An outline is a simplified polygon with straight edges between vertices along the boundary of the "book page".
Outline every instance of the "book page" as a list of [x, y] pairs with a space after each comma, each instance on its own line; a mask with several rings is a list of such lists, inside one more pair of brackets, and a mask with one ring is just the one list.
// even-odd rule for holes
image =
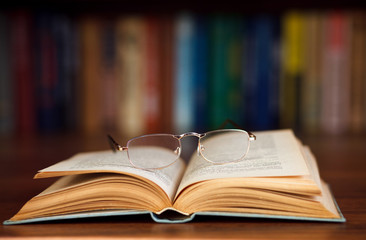
[[103, 172], [107, 172], [122, 173], [136, 175], [149, 180], [157, 184], [168, 195], [171, 200], [174, 197], [177, 187], [185, 169], [185, 164], [183, 160], [179, 158], [175, 163], [168, 167], [157, 170], [144, 170], [133, 167], [129, 161], [126, 152], [99, 151], [99, 152], [80, 153], [70, 158], [39, 171], [35, 178], [39, 178], [53, 176], [61, 176], [73, 174]]
[[312, 179], [319, 189], [322, 189], [322, 185], [319, 171], [318, 166], [316, 160], [309, 147], [308, 146], [304, 146], [303, 149], [304, 154], [308, 167], [310, 173], [308, 177], [308, 178]]
[[[195, 153], [193, 155], [181, 182], [177, 194], [187, 186], [193, 183], [206, 180], [220, 178], [251, 177], [272, 177], [295, 176], [309, 175], [309, 171], [302, 152], [301, 146], [291, 130], [278, 130], [274, 131], [268, 131], [255, 133], [257, 140], [251, 142], [250, 148], [248, 154], [242, 161], [235, 163], [231, 163], [220, 165], [213, 164], [207, 161], [201, 156]], [[229, 152], [228, 158], [231, 156]]]
[[316, 160], [309, 147], [305, 146], [304, 149], [305, 154], [308, 160], [309, 166], [311, 172], [310, 176], [312, 177], [314, 181], [321, 190], [322, 194], [322, 196], [318, 196], [314, 197], [316, 201], [317, 201], [321, 202], [324, 207], [337, 216], [340, 217], [336, 206], [335, 205], [333, 197], [330, 191], [329, 187], [320, 177], [319, 171]]

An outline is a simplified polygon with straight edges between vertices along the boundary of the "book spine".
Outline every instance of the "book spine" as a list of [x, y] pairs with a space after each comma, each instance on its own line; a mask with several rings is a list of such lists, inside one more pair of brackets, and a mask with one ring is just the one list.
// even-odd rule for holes
[[273, 27], [272, 20], [267, 16], [263, 16], [258, 19], [257, 28], [257, 56], [255, 59], [256, 63], [256, 67], [255, 68], [257, 72], [256, 74], [258, 82], [256, 92], [255, 90], [258, 106], [256, 106], [257, 112], [255, 120], [255, 130], [264, 130], [269, 129], [272, 119], [271, 120], [270, 110], [271, 92], [275, 90], [271, 88], [270, 81], [271, 81], [270, 77], [273, 62], [272, 55], [272, 46], [271, 44], [273, 40]]
[[144, 89], [144, 113], [146, 120], [146, 132], [150, 133], [154, 133], [159, 132], [161, 128], [159, 118], [161, 109], [160, 98], [160, 79], [161, 75], [160, 70], [159, 51], [160, 37], [159, 32], [160, 24], [157, 18], [152, 16], [146, 18], [146, 38], [145, 45], [146, 53], [144, 59], [144, 63], [146, 71]]
[[321, 75], [322, 63], [321, 59], [322, 47], [322, 26], [324, 19], [322, 15], [316, 12], [312, 12], [305, 15], [305, 24], [304, 28], [305, 33], [304, 72], [304, 80], [301, 86], [301, 110], [300, 115], [302, 124], [301, 127], [304, 132], [309, 133], [315, 133], [319, 130], [320, 112], [320, 107]]
[[175, 129], [176, 132], [186, 132], [191, 131], [193, 126], [194, 100], [192, 80], [193, 72], [192, 60], [193, 48], [193, 38], [195, 24], [194, 19], [191, 15], [181, 15], [176, 19], [175, 46], [176, 52], [174, 84], [174, 93], [175, 99], [173, 112]]
[[102, 89], [101, 82], [101, 32], [99, 19], [85, 15], [81, 20], [80, 25], [80, 55], [81, 59], [80, 72], [81, 84], [80, 88], [81, 98], [80, 97], [81, 105], [81, 122], [83, 131], [88, 134], [93, 134], [100, 131], [102, 126], [101, 109], [101, 93], [100, 89]]
[[19, 11], [11, 13], [11, 28], [10, 35], [11, 43], [10, 48], [12, 53], [11, 56], [11, 75], [14, 83], [15, 117], [16, 130], [19, 135], [33, 135], [36, 131], [35, 90], [34, 68], [33, 64], [34, 60], [33, 46], [34, 40], [32, 37], [33, 25], [33, 19], [30, 13], [26, 11]]
[[351, 100], [351, 104], [350, 125], [352, 132], [357, 133], [361, 132], [365, 132], [366, 128], [366, 94], [365, 96], [366, 88], [366, 72], [365, 68], [366, 56], [366, 16], [364, 12], [357, 11], [353, 12], [352, 19], [352, 34], [351, 47], [352, 45], [351, 53], [352, 57], [350, 61], [351, 61], [351, 93], [352, 91]]
[[64, 116], [63, 117], [62, 129], [67, 130], [76, 130], [78, 125], [80, 125], [79, 118], [80, 120], [80, 101], [79, 92], [81, 92], [80, 83], [77, 77], [78, 71], [80, 67], [79, 63], [80, 59], [78, 35], [79, 32], [76, 23], [69, 17], [65, 15], [58, 16], [55, 28], [57, 42], [58, 68], [59, 69], [58, 73], [61, 84], [60, 86], [61, 110]]
[[215, 16], [210, 19], [209, 28], [210, 33], [209, 54], [209, 101], [209, 124], [210, 128], [214, 129], [221, 125], [229, 117], [228, 100], [227, 101], [228, 94], [229, 82], [227, 77], [228, 61], [228, 46], [226, 27], [225, 16]]
[[128, 17], [123, 17], [117, 20], [117, 39], [116, 43], [117, 53], [117, 75], [118, 105], [117, 128], [128, 138], [140, 135], [145, 131], [145, 122], [143, 104], [143, 88], [145, 73], [144, 65], [145, 43], [145, 29], [144, 18], [137, 16], [132, 16]]
[[159, 90], [161, 98], [160, 105], [160, 117], [162, 132], [173, 132], [173, 106], [175, 97], [174, 92], [174, 80], [175, 62], [174, 49], [175, 45], [174, 32], [174, 23], [172, 20], [172, 16], [165, 16], [161, 18], [161, 29], [160, 27], [161, 44], [159, 44], [159, 49], [160, 71], [161, 79], [160, 90]]
[[113, 131], [116, 124], [118, 104], [117, 105], [118, 94], [117, 90], [116, 67], [116, 55], [115, 51], [116, 41], [116, 30], [115, 21], [107, 19], [102, 22], [102, 37], [101, 50], [102, 48], [101, 59], [102, 57], [101, 65], [102, 77], [101, 75], [102, 83], [102, 114], [103, 118], [102, 121], [104, 128], [109, 131]]
[[209, 43], [209, 63], [208, 74], [209, 78], [208, 93], [209, 104], [208, 105], [210, 128], [214, 129], [220, 126], [225, 120], [230, 119], [238, 123], [240, 122], [243, 101], [241, 101], [242, 97], [241, 76], [243, 63], [242, 51], [243, 45], [243, 23], [241, 18], [236, 16], [230, 16], [218, 15], [210, 18], [209, 29], [210, 38]]
[[324, 32], [325, 41], [323, 60], [322, 85], [321, 120], [321, 127], [324, 132], [335, 134], [343, 133], [347, 130], [349, 123], [350, 98], [349, 93], [350, 88], [349, 83], [349, 52], [350, 22], [347, 14], [339, 12], [332, 12], [326, 17]]
[[270, 74], [270, 79], [268, 85], [270, 97], [269, 98], [269, 112], [270, 124], [267, 129], [273, 129], [278, 128], [279, 124], [279, 95], [280, 83], [281, 63], [280, 65], [281, 59], [281, 22], [279, 16], [272, 16], [271, 19], [271, 36], [270, 51], [271, 51], [270, 58], [271, 63]]
[[260, 16], [262, 17], [252, 18], [247, 20], [246, 25], [245, 35], [247, 39], [245, 43], [245, 53], [244, 53], [246, 65], [244, 73], [245, 105], [247, 121], [245, 126], [252, 130], [262, 130], [269, 129], [273, 121], [271, 105], [272, 101], [276, 101], [277, 95], [272, 96], [272, 92], [277, 90], [277, 79], [272, 76], [274, 57], [273, 49], [274, 27], [271, 19], [267, 16]]
[[57, 49], [59, 48], [56, 42], [57, 41], [55, 33], [55, 16], [41, 13], [37, 17], [37, 36], [36, 47], [37, 51], [36, 58], [36, 76], [37, 116], [38, 128], [40, 132], [54, 132], [60, 129], [62, 122], [62, 118], [63, 116], [61, 106], [63, 100], [62, 95], [61, 81], [58, 68], [59, 58]]
[[243, 60], [242, 73], [242, 99], [244, 108], [242, 110], [241, 120], [246, 128], [253, 130], [254, 126], [253, 119], [254, 121], [254, 117], [255, 108], [257, 104], [255, 100], [256, 89], [255, 72], [254, 64], [255, 62], [255, 46], [256, 41], [254, 32], [255, 26], [255, 17], [246, 17], [245, 20], [243, 30], [244, 34], [243, 41], [243, 51], [242, 55]]
[[207, 117], [208, 113], [207, 109], [208, 103], [207, 95], [208, 83], [208, 66], [207, 62], [208, 56], [208, 25], [207, 20], [203, 17], [196, 17], [196, 26], [194, 30], [194, 34], [193, 59], [193, 80], [195, 100], [194, 109], [194, 131], [201, 132], [207, 131]]
[[282, 62], [283, 66], [282, 70], [280, 96], [280, 126], [286, 128], [299, 129], [300, 119], [299, 120], [300, 100], [301, 99], [300, 92], [300, 88], [303, 77], [303, 54], [304, 44], [303, 40], [304, 26], [304, 17], [302, 13], [298, 12], [288, 12], [283, 19], [283, 58]]
[[226, 37], [224, 45], [226, 54], [225, 59], [226, 57], [227, 62], [225, 66], [225, 75], [226, 80], [222, 79], [223, 81], [227, 81], [228, 86], [226, 94], [226, 105], [227, 113], [226, 118], [230, 119], [236, 123], [240, 123], [240, 112], [239, 112], [242, 108], [241, 93], [242, 95], [241, 86], [241, 68], [243, 59], [242, 56], [242, 52], [243, 44], [242, 40], [243, 36], [243, 25], [242, 18], [239, 16], [233, 15], [235, 16], [226, 17], [225, 21]]
[[14, 131], [14, 115], [13, 108], [14, 110], [13, 91], [13, 81], [12, 83], [10, 68], [11, 66], [9, 62], [10, 54], [11, 53], [9, 47], [10, 47], [9, 30], [9, 20], [10, 20], [6, 14], [0, 14], [0, 73], [1, 71], [0, 78], [0, 136], [3, 135], [7, 136], [12, 134]]

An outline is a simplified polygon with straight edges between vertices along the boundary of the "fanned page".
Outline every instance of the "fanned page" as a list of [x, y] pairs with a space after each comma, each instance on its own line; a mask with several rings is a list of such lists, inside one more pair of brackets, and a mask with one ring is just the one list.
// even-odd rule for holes
[[157, 170], [145, 170], [136, 168], [131, 165], [128, 159], [126, 152], [113, 153], [112, 151], [101, 151], [97, 152], [80, 153], [70, 158], [65, 160], [39, 171], [35, 178], [52, 177], [86, 173], [99, 173], [103, 172], [118, 173], [132, 175], [136, 177], [148, 179], [158, 185], [167, 195], [171, 199], [173, 199], [181, 178], [185, 169], [185, 164], [183, 160], [179, 159], [169, 167]]
[[[301, 146], [291, 130], [276, 130], [274, 131], [267, 131], [255, 133], [258, 140], [252, 142], [248, 153], [244, 160], [240, 162], [221, 165], [217, 165], [207, 162], [203, 157], [196, 154], [193, 155], [187, 168], [177, 192], [177, 197], [181, 190], [191, 184], [206, 180], [222, 178], [249, 177], [273, 177], [296, 176], [301, 176], [310, 174], [302, 152]], [[230, 158], [230, 154], [228, 154], [227, 158]]]
[[340, 216], [336, 207], [328, 186], [327, 187], [326, 183], [321, 180], [319, 172], [315, 158], [311, 151], [309, 147], [305, 147], [304, 150], [306, 156], [309, 161], [307, 162], [311, 165], [310, 168], [312, 172], [311, 175], [313, 178], [314, 182], [318, 185], [321, 190], [323, 194], [323, 196], [314, 196], [315, 200], [321, 202], [324, 207], [334, 214]]

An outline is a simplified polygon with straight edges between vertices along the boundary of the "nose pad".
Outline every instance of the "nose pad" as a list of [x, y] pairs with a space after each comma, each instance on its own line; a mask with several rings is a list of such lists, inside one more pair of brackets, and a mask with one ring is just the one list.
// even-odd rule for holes
[[198, 147], [197, 145], [197, 156], [200, 156], [201, 155], [201, 151], [205, 151], [203, 150], [205, 149], [203, 145], [199, 145]]
[[174, 150], [174, 154], [178, 155], [179, 157], [180, 153], [181, 149], [182, 148], [178, 147]]

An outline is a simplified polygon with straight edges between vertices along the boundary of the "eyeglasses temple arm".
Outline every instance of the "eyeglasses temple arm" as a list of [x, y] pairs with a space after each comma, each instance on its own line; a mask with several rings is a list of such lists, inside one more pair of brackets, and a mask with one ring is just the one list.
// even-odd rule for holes
[[238, 129], [240, 129], [246, 131], [248, 133], [250, 141], [252, 141], [256, 140], [256, 136], [252, 133], [246, 130], [245, 130], [240, 126], [236, 123], [230, 119], [226, 119], [220, 126], [219, 129], [220, 127], [220, 129], [225, 127], [227, 124], [231, 124]]
[[256, 140], [256, 136], [252, 133], [248, 131], [245, 132], [247, 132], [249, 136], [249, 140], [252, 141]]
[[120, 145], [108, 134], [107, 135], [108, 141], [110, 146], [114, 152], [118, 151], [122, 151], [126, 149]]
[[239, 129], [245, 130], [243, 128], [236, 123], [230, 119], [226, 119], [219, 127], [219, 129], [225, 128], [224, 127], [228, 124], [230, 124]]

